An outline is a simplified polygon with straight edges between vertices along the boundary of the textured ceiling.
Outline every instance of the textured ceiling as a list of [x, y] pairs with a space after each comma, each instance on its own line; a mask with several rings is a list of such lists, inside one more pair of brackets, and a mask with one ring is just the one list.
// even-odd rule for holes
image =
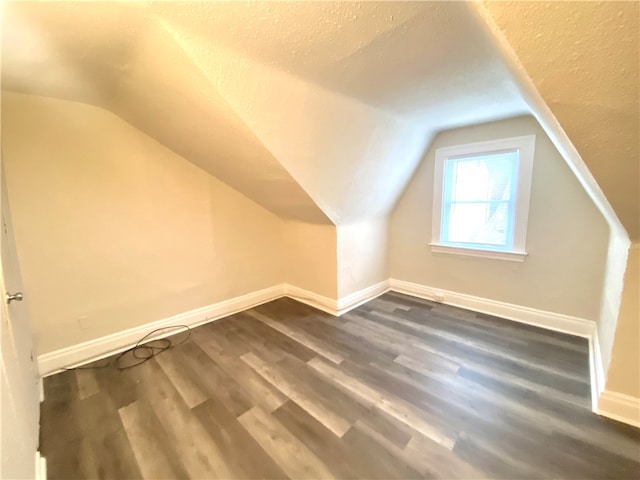
[[144, 4], [123, 4], [97, 3], [85, 6], [74, 3], [18, 3], [4, 2], [2, 65], [2, 88], [96, 104], [103, 107], [108, 105], [121, 80], [127, 73], [136, 56], [136, 48], [148, 24], [142, 15], [146, 9]]
[[564, 129], [598, 182], [632, 239], [638, 240], [640, 234], [640, 78], [639, 74], [640, 54], [640, 2], [496, 2], [488, 1], [484, 6], [506, 37], [545, 101]]
[[331, 222], [303, 189], [285, 170], [230, 107], [150, 12], [148, 5], [140, 3], [67, 3], [25, 3], [5, 5], [3, 28], [2, 85], [4, 89], [89, 103], [109, 109], [176, 152], [272, 211], [285, 217], [316, 223]]
[[527, 108], [507, 70], [464, 3], [450, 2], [64, 2], [4, 4], [2, 85], [5, 89], [96, 104], [113, 112], [280, 216], [318, 223], [348, 223], [389, 212], [417, 165], [428, 142], [438, 130], [525, 113]]
[[157, 2], [152, 5], [153, 14], [192, 35], [205, 39], [210, 44], [232, 49], [239, 54], [284, 70], [304, 74], [325, 70], [358, 50], [384, 33], [393, 30], [406, 21], [429, 8], [429, 3], [413, 2], [273, 2], [262, 1], [258, 2], [230, 2], [223, 5], [218, 2]]
[[215, 64], [218, 55], [211, 52], [226, 48], [244, 57], [292, 74], [303, 79], [390, 112], [423, 120], [438, 114], [438, 122], [448, 111], [456, 120], [464, 110], [471, 117], [478, 115], [472, 105], [484, 106], [492, 102], [491, 108], [501, 108], [509, 115], [520, 97], [500, 58], [492, 49], [463, 2], [282, 2], [234, 3], [222, 9], [216, 3], [165, 3], [154, 4], [153, 11], [173, 27], [185, 44], [210, 53], [208, 61]]

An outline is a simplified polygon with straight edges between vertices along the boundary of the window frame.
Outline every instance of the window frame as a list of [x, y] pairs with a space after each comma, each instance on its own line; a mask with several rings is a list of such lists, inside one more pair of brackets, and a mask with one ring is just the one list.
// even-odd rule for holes
[[[531, 184], [535, 151], [535, 135], [519, 136], [438, 148], [435, 153], [435, 163], [433, 197], [432, 236], [430, 244], [432, 252], [464, 255], [522, 262], [527, 255], [526, 244], [530, 199]], [[514, 209], [513, 236], [512, 244], [506, 248], [491, 248], [483, 245], [476, 248], [470, 244], [459, 245], [452, 242], [442, 242], [442, 238], [445, 168], [445, 164], [448, 159], [487, 155], [513, 151], [518, 151], [517, 182], [515, 189], [515, 200], [512, 204]]]

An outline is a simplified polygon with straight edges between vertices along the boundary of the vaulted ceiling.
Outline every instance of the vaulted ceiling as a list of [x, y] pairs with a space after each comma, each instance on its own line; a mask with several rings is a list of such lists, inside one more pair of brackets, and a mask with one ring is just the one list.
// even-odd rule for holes
[[539, 92], [568, 135], [599, 184], [631, 237], [637, 241], [640, 234], [640, 1], [567, 2], [550, 1], [522, 2], [516, 1], [506, 2], [484, 1], [484, 7], [505, 36]]
[[[291, 2], [124, 2], [4, 3], [2, 89], [90, 103], [112, 111], [145, 133], [280, 216], [315, 223], [344, 224], [389, 213], [434, 135], [444, 129], [523, 114], [529, 110], [512, 76], [468, 4], [457, 2]], [[602, 73], [592, 53], [582, 54], [581, 40], [593, 35], [593, 26], [583, 15], [569, 10], [556, 13], [520, 1], [507, 9], [489, 1], [489, 7], [538, 86], [583, 156], [599, 159], [589, 163], [628, 229], [633, 230], [633, 177], [633, 154], [637, 173], [637, 135], [615, 135], [628, 113], [630, 129], [637, 121], [637, 93], [611, 91], [621, 84], [597, 80]], [[554, 29], [543, 25], [560, 25], [568, 14], [582, 20], [570, 21], [572, 32], [554, 47]], [[607, 148], [621, 144], [619, 168], [599, 168]], [[586, 78], [575, 91], [571, 84], [586, 59], [593, 64]], [[605, 53], [596, 59], [616, 68], [628, 53]], [[617, 17], [601, 27], [606, 30], [628, 29], [627, 21]], [[637, 62], [625, 71], [637, 79]], [[578, 71], [555, 75], [569, 64]], [[590, 51], [600, 48], [593, 40], [584, 45]], [[600, 117], [609, 130], [597, 129]], [[627, 47], [637, 53], [637, 42]], [[616, 181], [626, 185], [617, 192]]]
[[347, 223], [388, 213], [413, 172], [434, 132], [445, 128], [522, 114], [526, 109], [506, 69], [463, 3], [233, 2], [82, 3], [84, 2], [5, 4], [3, 31], [3, 89], [90, 103], [109, 109], [173, 150], [281, 216], [316, 223]]

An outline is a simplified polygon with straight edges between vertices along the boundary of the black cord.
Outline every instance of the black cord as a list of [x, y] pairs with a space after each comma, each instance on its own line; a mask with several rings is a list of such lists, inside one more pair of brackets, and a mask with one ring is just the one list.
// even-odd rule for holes
[[[182, 344], [189, 340], [191, 333], [191, 327], [184, 325], [174, 325], [176, 326], [165, 327], [154, 330], [150, 332], [143, 337], [132, 347], [114, 357], [107, 359], [101, 364], [94, 365], [80, 366], [72, 368], [65, 368], [65, 370], [99, 369], [108, 367], [114, 364], [118, 370], [125, 370], [139, 365], [169, 349]], [[175, 343], [168, 338], [164, 338], [146, 341], [150, 337], [159, 332], [163, 332], [168, 330], [182, 330], [174, 334], [174, 336], [186, 331], [187, 335], [179, 342]]]

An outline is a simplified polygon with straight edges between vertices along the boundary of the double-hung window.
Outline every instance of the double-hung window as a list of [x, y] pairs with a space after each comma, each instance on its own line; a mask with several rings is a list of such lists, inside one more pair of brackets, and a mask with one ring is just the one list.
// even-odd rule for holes
[[526, 253], [526, 236], [531, 180], [536, 135], [531, 135], [442, 148], [436, 150], [435, 176], [433, 210], [432, 250], [437, 252], [461, 254], [522, 261]]

